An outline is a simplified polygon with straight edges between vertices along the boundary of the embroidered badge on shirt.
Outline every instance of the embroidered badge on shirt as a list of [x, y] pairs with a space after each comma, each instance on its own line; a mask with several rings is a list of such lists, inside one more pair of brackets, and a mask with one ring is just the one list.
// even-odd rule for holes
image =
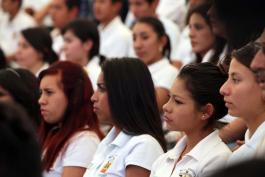
[[179, 177], [196, 177], [196, 174], [192, 169], [188, 168], [189, 169], [184, 169], [180, 170]]
[[115, 157], [114, 156], [110, 156], [108, 160], [102, 167], [100, 171], [102, 173], [106, 173], [108, 169], [109, 169], [112, 164], [113, 160], [114, 162]]

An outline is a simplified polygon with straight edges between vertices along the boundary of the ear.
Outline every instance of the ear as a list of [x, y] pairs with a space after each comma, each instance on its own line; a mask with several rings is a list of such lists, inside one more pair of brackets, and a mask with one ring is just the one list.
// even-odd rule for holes
[[212, 115], [214, 111], [214, 107], [211, 103], [207, 103], [204, 107], [203, 105], [201, 119], [204, 120], [205, 120], [209, 119]]
[[168, 40], [166, 36], [163, 36], [160, 38], [161, 46], [160, 46], [162, 49], [165, 48], [166, 44], [167, 44]]
[[92, 49], [93, 45], [93, 44], [92, 40], [88, 40], [83, 43], [83, 47], [84, 47], [86, 51], [90, 51]]

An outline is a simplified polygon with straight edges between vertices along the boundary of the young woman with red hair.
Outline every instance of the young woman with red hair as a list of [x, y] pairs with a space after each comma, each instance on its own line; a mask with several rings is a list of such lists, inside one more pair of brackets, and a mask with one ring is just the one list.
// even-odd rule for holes
[[99, 142], [103, 137], [102, 133], [100, 132], [97, 118], [93, 110], [93, 105], [90, 99], [93, 93], [92, 85], [85, 71], [79, 65], [66, 61], [56, 63], [46, 70], [42, 71], [39, 76], [40, 88], [40, 95], [39, 102], [41, 110], [41, 114], [43, 118], [40, 126], [39, 133], [40, 142], [42, 147], [42, 154], [44, 177], [82, 177], [87, 167], [90, 162]]

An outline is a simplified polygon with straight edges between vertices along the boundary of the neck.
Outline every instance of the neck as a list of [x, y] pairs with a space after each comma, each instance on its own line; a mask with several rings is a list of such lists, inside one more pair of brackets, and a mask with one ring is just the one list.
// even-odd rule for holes
[[19, 11], [19, 9], [16, 9], [16, 10], [9, 12], [9, 21], [12, 21], [15, 17]]
[[108, 27], [109, 23], [117, 16], [113, 16], [113, 17], [106, 20], [102, 22], [100, 22], [100, 24], [103, 28], [104, 29], [107, 25]]
[[256, 117], [254, 120], [252, 115], [252, 119], [246, 120], [246, 123], [249, 130], [249, 136], [252, 137], [252, 136], [255, 132], [258, 127], [265, 121], [265, 113], [261, 114], [258, 116], [254, 116]]
[[40, 61], [33, 66], [28, 69], [34, 74], [36, 74], [44, 64], [44, 62], [42, 61]]
[[193, 131], [189, 133], [190, 132], [185, 132], [187, 136], [187, 144], [185, 150], [186, 151], [185, 154], [189, 152], [203, 139], [213, 132], [215, 130], [211, 127], [207, 129], [206, 130], [201, 128], [201, 129], [197, 131]]

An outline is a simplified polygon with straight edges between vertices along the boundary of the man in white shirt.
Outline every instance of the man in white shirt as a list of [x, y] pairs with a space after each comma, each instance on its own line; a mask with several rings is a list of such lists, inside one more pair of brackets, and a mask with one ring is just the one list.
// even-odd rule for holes
[[96, 19], [99, 23], [98, 30], [99, 28], [100, 38], [100, 54], [104, 55], [109, 58], [112, 57], [124, 57], [129, 56], [129, 50], [132, 46], [132, 35], [130, 31], [122, 22], [119, 16], [119, 13], [121, 9], [122, 5], [122, 0], [95, 0], [93, 5], [93, 9], [94, 15]]
[[24, 12], [21, 8], [23, 0], [2, 0], [1, 4], [3, 11], [7, 14], [3, 17], [1, 17], [0, 26], [0, 45], [8, 59], [10, 60], [14, 60], [14, 54], [17, 48], [18, 44], [18, 40], [20, 31], [26, 28], [35, 26], [36, 24], [33, 18]]
[[51, 2], [50, 9], [50, 13], [53, 23], [54, 28], [51, 33], [51, 35], [53, 39], [53, 48], [60, 57], [61, 60], [62, 58], [63, 60], [64, 56], [62, 53], [63, 42], [63, 38], [61, 34], [61, 31], [65, 25], [69, 23], [71, 21], [77, 18], [79, 14], [80, 4], [78, 0], [52, 0]]
[[143, 17], [150, 16], [157, 17], [162, 23], [163, 24], [170, 41], [171, 48], [171, 52], [170, 59], [176, 59], [176, 48], [178, 43], [180, 32], [179, 28], [175, 23], [170, 20], [166, 18], [157, 16], [156, 11], [157, 5], [158, 7], [159, 0], [129, 0], [129, 8], [132, 13], [136, 19]]

